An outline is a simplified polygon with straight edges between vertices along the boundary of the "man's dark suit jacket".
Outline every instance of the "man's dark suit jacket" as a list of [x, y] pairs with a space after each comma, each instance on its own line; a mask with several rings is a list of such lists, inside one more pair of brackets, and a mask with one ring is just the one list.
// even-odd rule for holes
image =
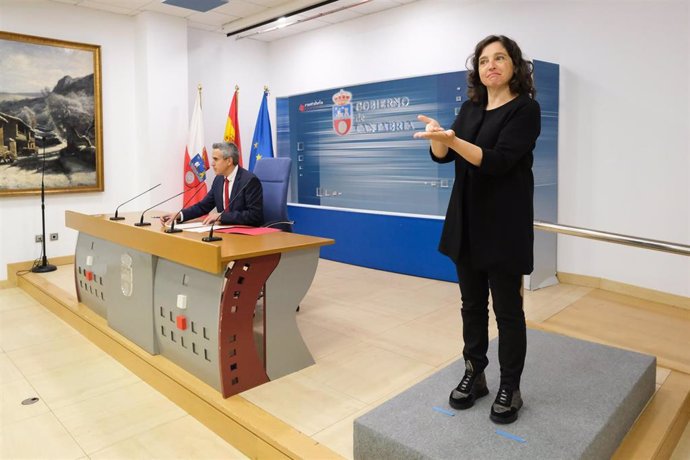
[[221, 213], [220, 224], [236, 224], [254, 226], [261, 226], [263, 222], [263, 195], [262, 186], [258, 178], [252, 173], [238, 166], [237, 174], [230, 195], [230, 202], [229, 209], [223, 209], [223, 192], [225, 176], [215, 176], [210, 192], [200, 201], [194, 205], [184, 209], [182, 213], [184, 220], [188, 221], [207, 214], [214, 209]]

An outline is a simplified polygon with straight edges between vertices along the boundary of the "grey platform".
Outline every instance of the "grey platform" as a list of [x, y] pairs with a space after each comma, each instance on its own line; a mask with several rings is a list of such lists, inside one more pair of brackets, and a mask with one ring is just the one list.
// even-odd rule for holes
[[[490, 394], [480, 400], [469, 410], [457, 411], [448, 406], [448, 396], [464, 373], [464, 363], [460, 359], [354, 421], [354, 459], [361, 459], [556, 459], [609, 459], [655, 391], [656, 361], [655, 357], [539, 331], [528, 330], [528, 351], [521, 387], [525, 403], [516, 422], [509, 425], [496, 425], [489, 420], [489, 412], [498, 388], [499, 376], [496, 339], [491, 341], [488, 354], [490, 363], [486, 373]], [[447, 415], [433, 408], [437, 407], [455, 415]], [[523, 442], [513, 439], [510, 435], [519, 437]]]

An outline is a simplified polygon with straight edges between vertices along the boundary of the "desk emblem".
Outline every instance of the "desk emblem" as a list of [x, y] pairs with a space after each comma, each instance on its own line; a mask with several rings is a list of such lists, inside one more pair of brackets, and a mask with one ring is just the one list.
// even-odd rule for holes
[[131, 297], [133, 292], [133, 269], [132, 265], [133, 261], [132, 257], [128, 253], [124, 253], [121, 255], [120, 274], [120, 284], [122, 294], [126, 297]]

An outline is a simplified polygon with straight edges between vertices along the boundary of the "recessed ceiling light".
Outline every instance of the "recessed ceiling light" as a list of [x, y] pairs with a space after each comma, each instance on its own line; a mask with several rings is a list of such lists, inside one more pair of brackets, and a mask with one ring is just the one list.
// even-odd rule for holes
[[[289, 11], [279, 16], [262, 20], [252, 24], [246, 25], [246, 23], [241, 26], [237, 27], [236, 23], [242, 23], [242, 20], [236, 21], [228, 24], [235, 30], [226, 33], [226, 36], [237, 36], [237, 38], [243, 38], [260, 33], [266, 32], [267, 30], [246, 34], [243, 33], [263, 26], [270, 25], [269, 29], [274, 30], [278, 28], [286, 27], [300, 22], [302, 21], [298, 20], [287, 23], [283, 27], [273, 24], [281, 24], [277, 22], [281, 17], [286, 18], [286, 21], [293, 16], [302, 14], [338, 1], [340, 0], [314, 0], [314, 3], [299, 9], [293, 11]], [[372, 0], [358, 0], [358, 3], [340, 8], [337, 10], [346, 9]]]
[[162, 3], [165, 4], [175, 6], [192, 10], [200, 12], [206, 12], [211, 10], [220, 6], [228, 3], [228, 0], [162, 0]]

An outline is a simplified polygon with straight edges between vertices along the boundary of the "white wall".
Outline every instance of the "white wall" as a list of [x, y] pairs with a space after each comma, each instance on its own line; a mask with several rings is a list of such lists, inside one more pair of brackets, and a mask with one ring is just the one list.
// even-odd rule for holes
[[[222, 142], [230, 104], [237, 84], [240, 89], [238, 111], [244, 166], [248, 165], [250, 146], [264, 87], [269, 81], [268, 47], [266, 43], [253, 40], [236, 40], [217, 33], [207, 32], [195, 29], [189, 29], [189, 80], [190, 86], [202, 85], [202, 108], [204, 115], [205, 142], [209, 151], [213, 142]], [[190, 105], [193, 104], [195, 95], [190, 93]]]
[[[559, 142], [559, 223], [681, 243], [690, 245], [690, 153], [688, 133], [690, 103], [688, 77], [690, 55], [688, 3], [684, 0], [651, 2], [611, 1], [566, 1], [460, 2], [456, 0], [422, 0], [402, 7], [271, 43], [269, 56], [272, 88], [278, 97], [327, 88], [464, 69], [464, 63], [477, 41], [492, 32], [514, 37], [529, 57], [558, 63], [561, 67]], [[690, 258], [569, 237], [559, 236], [558, 270], [605, 278], [685, 296], [690, 296]]]
[[[185, 19], [146, 11], [134, 18], [137, 38], [135, 70], [137, 79], [135, 88], [137, 129], [132, 139], [132, 147], [138, 146], [140, 168], [132, 172], [137, 175], [138, 187], [130, 189], [120, 201], [160, 183], [161, 187], [131, 205], [130, 209], [145, 209], [183, 190], [183, 170], [185, 145], [188, 139], [189, 118], [191, 114], [187, 100], [190, 87], [188, 79], [187, 27]], [[162, 205], [161, 209], [180, 209], [182, 196]]]
[[[48, 257], [73, 254], [77, 233], [64, 227], [64, 210], [71, 209], [92, 213], [113, 209], [116, 203], [140, 186], [136, 182], [132, 184], [127, 164], [136, 164], [137, 148], [132, 142], [136, 127], [135, 106], [135, 24], [131, 18], [61, 4], [36, 1], [14, 1], [0, 0], [0, 29], [6, 31], [101, 45], [102, 71], [103, 133], [105, 191], [101, 193], [46, 195], [46, 233], [58, 232], [60, 236], [59, 242], [46, 242]], [[41, 233], [40, 196], [3, 197], [0, 202], [0, 279], [6, 279], [6, 263], [36, 259], [40, 254], [40, 245], [33, 242], [33, 235]]]
[[[103, 134], [105, 191], [101, 193], [55, 194], [46, 196], [46, 233], [59, 232], [59, 242], [47, 242], [47, 258], [73, 254], [77, 233], [64, 225], [64, 212], [68, 209], [88, 213], [112, 212], [118, 204], [159, 182], [164, 184], [151, 193], [124, 207], [122, 211], [144, 209], [181, 190], [184, 149], [187, 139], [190, 114], [198, 81], [204, 85], [204, 118], [207, 144], [221, 139], [235, 81], [242, 87], [244, 98], [240, 106], [241, 130], [249, 146], [263, 86], [267, 81], [266, 44], [252, 41], [233, 42], [220, 35], [188, 30], [184, 19], [153, 13], [146, 13], [132, 17], [43, 0], [0, 0], [0, 29], [5, 31], [100, 45], [102, 64]], [[6, 265], [13, 262], [31, 260], [40, 256], [40, 245], [33, 242], [33, 235], [41, 233], [40, 197], [2, 197], [0, 205], [0, 280], [7, 278]], [[182, 199], [176, 198], [160, 208], [173, 210], [181, 207]]]

